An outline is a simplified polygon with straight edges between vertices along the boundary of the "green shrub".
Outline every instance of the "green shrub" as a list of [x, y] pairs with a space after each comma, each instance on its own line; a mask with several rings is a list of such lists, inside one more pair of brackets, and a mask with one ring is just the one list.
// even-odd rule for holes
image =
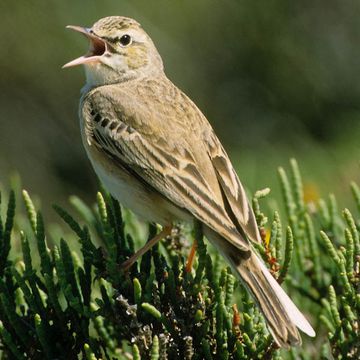
[[[265, 359], [297, 358], [308, 359], [356, 359], [360, 357], [359, 331], [360, 297], [360, 256], [359, 221], [347, 209], [339, 216], [335, 197], [331, 195], [327, 201], [319, 200], [316, 206], [305, 204], [302, 183], [296, 162], [291, 160], [290, 178], [282, 168], [278, 170], [286, 213], [281, 222], [279, 211], [274, 211], [271, 223], [260, 208], [259, 201], [268, 194], [268, 190], [258, 191], [253, 198], [253, 205], [264, 242], [258, 249], [278, 281], [283, 282], [294, 300], [308, 316], [317, 331], [316, 339], [304, 339], [303, 346], [288, 352], [276, 349], [262, 316], [247, 293], [235, 279], [226, 265], [204, 241], [200, 225], [196, 222], [192, 231], [179, 226], [167, 240], [154, 247], [126, 272], [120, 266], [142, 242], [142, 226], [112, 198], [106, 192], [98, 193], [96, 209], [91, 209], [75, 196], [71, 202], [80, 221], [58, 206], [53, 208], [74, 233], [50, 246], [41, 213], [36, 210], [27, 192], [23, 191], [23, 198], [30, 227], [18, 220], [14, 229], [15, 209], [15, 193], [10, 191], [5, 220], [0, 219], [0, 329], [2, 359]], [[197, 239], [198, 249], [195, 263], [190, 271], [185, 267], [190, 238]], [[360, 189], [352, 183], [355, 205], [360, 213]], [[158, 229], [151, 223], [148, 229], [148, 238], [154, 237]], [[77, 240], [81, 251], [72, 250]], [[18, 240], [21, 244], [21, 252], [16, 250]]]

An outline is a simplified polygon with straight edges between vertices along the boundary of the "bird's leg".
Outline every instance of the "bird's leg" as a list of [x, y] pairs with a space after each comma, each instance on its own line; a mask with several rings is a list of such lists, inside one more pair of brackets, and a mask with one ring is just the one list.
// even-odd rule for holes
[[194, 261], [197, 248], [197, 242], [196, 238], [193, 242], [193, 244], [188, 257], [187, 260], [185, 269], [187, 273], [191, 272], [193, 264]]
[[123, 263], [121, 267], [126, 271], [137, 261], [137, 259], [143, 255], [162, 239], [170, 235], [172, 230], [172, 225], [168, 225], [163, 228], [161, 232], [160, 232], [151, 239], [141, 248], [139, 250]]
[[194, 239], [193, 244], [188, 257], [185, 269], [187, 273], [191, 272], [196, 252], [198, 245], [197, 239], [202, 239], [203, 237], [202, 223], [198, 220], [194, 219]]

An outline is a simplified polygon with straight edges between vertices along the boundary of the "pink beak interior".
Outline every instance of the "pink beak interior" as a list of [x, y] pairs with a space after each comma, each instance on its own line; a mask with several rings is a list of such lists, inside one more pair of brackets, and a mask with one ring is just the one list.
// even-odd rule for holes
[[88, 53], [85, 55], [75, 59], [65, 64], [62, 68], [66, 68], [75, 66], [83, 64], [98, 62], [101, 56], [105, 53], [106, 49], [106, 42], [100, 38], [92, 34], [89, 29], [83, 27], [70, 25], [65, 28], [67, 28], [79, 32], [86, 36], [90, 41], [90, 47]]

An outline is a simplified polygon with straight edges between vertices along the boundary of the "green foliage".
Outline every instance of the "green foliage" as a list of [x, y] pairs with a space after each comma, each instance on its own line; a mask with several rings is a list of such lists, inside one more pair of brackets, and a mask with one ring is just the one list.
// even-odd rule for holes
[[[118, 202], [105, 193], [97, 193], [97, 208], [92, 210], [76, 197], [70, 199], [81, 219], [76, 219], [67, 211], [57, 206], [55, 210], [72, 232], [53, 245], [49, 245], [42, 215], [35, 207], [28, 193], [23, 191], [23, 199], [29, 223], [28, 229], [14, 231], [15, 205], [15, 193], [10, 192], [5, 218], [0, 217], [0, 331], [2, 358], [7, 359], [203, 359], [269, 359], [294, 358], [313, 359], [318, 358], [359, 359], [360, 272], [359, 218], [346, 209], [339, 216], [335, 196], [330, 196], [328, 201], [318, 200], [318, 206], [305, 203], [301, 176], [296, 162], [291, 160], [290, 176], [282, 169], [278, 169], [286, 216], [280, 221], [281, 208], [273, 212], [272, 221], [261, 211], [260, 203], [269, 193], [268, 189], [256, 193], [252, 202], [264, 242], [257, 249], [279, 282], [284, 282], [293, 299], [310, 318], [318, 334], [316, 339], [306, 340], [301, 348], [292, 350], [288, 353], [276, 349], [262, 316], [247, 293], [235, 279], [226, 265], [204, 241], [200, 224], [195, 223], [192, 235], [180, 228], [167, 239], [148, 252], [125, 273], [121, 264], [133, 254], [135, 245], [141, 244], [141, 232], [136, 221], [125, 214]], [[192, 269], [186, 268], [188, 248], [184, 236], [197, 240], [197, 257]], [[356, 184], [351, 184], [356, 206], [360, 211], [360, 192]], [[156, 234], [158, 228], [150, 223], [148, 231], [149, 240]], [[76, 239], [80, 245], [80, 253], [71, 249]], [[13, 250], [17, 242], [21, 244], [21, 255]]]

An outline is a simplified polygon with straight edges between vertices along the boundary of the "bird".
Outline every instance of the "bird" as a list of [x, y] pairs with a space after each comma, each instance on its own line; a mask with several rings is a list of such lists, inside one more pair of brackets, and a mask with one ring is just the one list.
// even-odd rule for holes
[[128, 267], [153, 244], [170, 233], [172, 225], [175, 221], [191, 222], [195, 219], [201, 223], [204, 234], [230, 265], [233, 271], [253, 296], [266, 320], [268, 328], [278, 346], [287, 348], [301, 344], [302, 340], [298, 329], [312, 337], [316, 335], [311, 325], [271, 274], [254, 249], [254, 245], [262, 242], [254, 214], [238, 176], [225, 150], [205, 116], [192, 100], [167, 78], [162, 59], [151, 38], [136, 20], [122, 16], [109, 16], [99, 20], [90, 28], [75, 26], [67, 27], [83, 34], [89, 41], [89, 49], [86, 54], [65, 64], [64, 68], [80, 65], [85, 67], [86, 83], [82, 89], [79, 110], [81, 137], [87, 154], [98, 177], [110, 194], [122, 204], [146, 220], [160, 224], [164, 229], [128, 262]]

